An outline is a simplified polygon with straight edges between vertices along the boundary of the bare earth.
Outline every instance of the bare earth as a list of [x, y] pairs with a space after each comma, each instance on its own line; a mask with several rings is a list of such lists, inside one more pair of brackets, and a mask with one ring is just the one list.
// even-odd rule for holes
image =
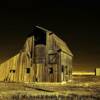
[[72, 81], [71, 82], [63, 83], [8, 83], [0, 82], [0, 100], [100, 100], [100, 77], [90, 76], [74, 76]]

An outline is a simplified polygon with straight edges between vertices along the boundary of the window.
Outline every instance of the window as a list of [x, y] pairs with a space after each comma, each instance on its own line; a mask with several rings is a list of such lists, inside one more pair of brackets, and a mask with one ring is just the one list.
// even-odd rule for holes
[[15, 70], [10, 70], [10, 73], [15, 73]]
[[13, 70], [13, 73], [15, 73], [15, 70]]
[[45, 46], [46, 42], [46, 32], [40, 29], [34, 29], [34, 35], [35, 41], [35, 45], [40, 44], [44, 44]]
[[49, 64], [53, 64], [57, 63], [57, 54], [49, 54]]
[[53, 72], [53, 68], [49, 68], [49, 73], [52, 74]]
[[26, 68], [26, 73], [30, 73], [30, 68]]

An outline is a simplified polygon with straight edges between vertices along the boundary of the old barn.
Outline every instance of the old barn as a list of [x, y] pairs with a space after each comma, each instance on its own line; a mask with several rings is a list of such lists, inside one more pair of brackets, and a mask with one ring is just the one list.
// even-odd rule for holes
[[73, 55], [69, 49], [66, 43], [61, 39], [54, 33], [43, 28], [38, 26], [36, 26], [32, 29], [32, 33], [28, 35], [28, 36], [25, 43], [22, 48], [19, 52], [19, 53], [14, 56], [8, 60], [1, 64], [0, 65], [0, 81], [17, 82], [58, 82], [69, 81], [67, 80], [71, 79], [72, 73], [72, 61]]

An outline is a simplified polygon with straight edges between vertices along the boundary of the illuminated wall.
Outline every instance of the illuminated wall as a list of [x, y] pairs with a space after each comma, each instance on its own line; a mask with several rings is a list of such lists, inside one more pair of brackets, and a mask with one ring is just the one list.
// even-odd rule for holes
[[100, 68], [96, 68], [96, 76], [100, 76]]

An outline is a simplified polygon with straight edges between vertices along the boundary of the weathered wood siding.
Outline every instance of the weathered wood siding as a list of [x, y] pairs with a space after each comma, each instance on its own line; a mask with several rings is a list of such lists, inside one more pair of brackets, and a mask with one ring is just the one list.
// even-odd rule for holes
[[[24, 45], [24, 46], [19, 53], [15, 56], [11, 58], [2, 64], [0, 66], [0, 81], [13, 81], [18, 82], [16, 81], [20, 82], [27, 81], [29, 82], [33, 80], [32, 79], [34, 73], [32, 65], [31, 53], [34, 53], [32, 52], [33, 50], [32, 46], [33, 47], [34, 47], [33, 38], [34, 37], [31, 37], [27, 39]], [[30, 73], [28, 73], [26, 72], [28, 67], [29, 69], [30, 67]]]
[[69, 79], [70, 79], [71, 75], [72, 67], [72, 54], [65, 42], [63, 41], [53, 33], [49, 32], [47, 32], [46, 35], [46, 44], [35, 44], [35, 41], [34, 36], [31, 36], [27, 38], [25, 43], [21, 50], [20, 49], [19, 53], [2, 64], [0, 66], [0, 81], [6, 81], [23, 82], [58, 82], [65, 81]]
[[7, 61], [4, 63], [0, 65], [0, 81], [15, 81], [17, 79], [16, 76], [16, 70], [15, 72], [17, 65], [17, 61], [19, 57], [19, 54], [17, 54], [17, 55], [11, 58]]
[[[52, 66], [53, 68], [53, 72], [54, 73], [50, 74], [49, 80], [51, 80], [57, 82], [66, 81], [70, 79], [71, 78], [72, 64], [72, 56], [73, 56], [71, 52], [65, 42], [63, 41], [58, 37], [54, 34], [53, 33], [49, 35], [49, 40], [48, 38], [49, 43], [48, 52], [49, 54], [54, 55], [51, 59], [55, 59], [55, 63], [54, 64], [50, 64], [47, 66]], [[54, 80], [50, 78], [52, 78], [52, 75], [54, 77], [55, 75], [55, 79]], [[63, 68], [64, 71], [62, 73], [62, 66]], [[60, 50], [62, 51], [59, 51]]]
[[20, 81], [31, 82], [33, 81], [33, 77], [34, 71], [32, 65], [33, 67], [33, 65], [32, 61], [33, 63], [33, 59], [32, 59], [34, 55], [34, 37], [32, 36], [33, 37], [29, 37], [26, 41], [24, 45], [24, 46], [20, 52], [20, 56], [19, 56], [17, 69], [18, 73], [17, 71], [18, 75], [16, 76], [18, 77], [17, 81], [22, 82]]

